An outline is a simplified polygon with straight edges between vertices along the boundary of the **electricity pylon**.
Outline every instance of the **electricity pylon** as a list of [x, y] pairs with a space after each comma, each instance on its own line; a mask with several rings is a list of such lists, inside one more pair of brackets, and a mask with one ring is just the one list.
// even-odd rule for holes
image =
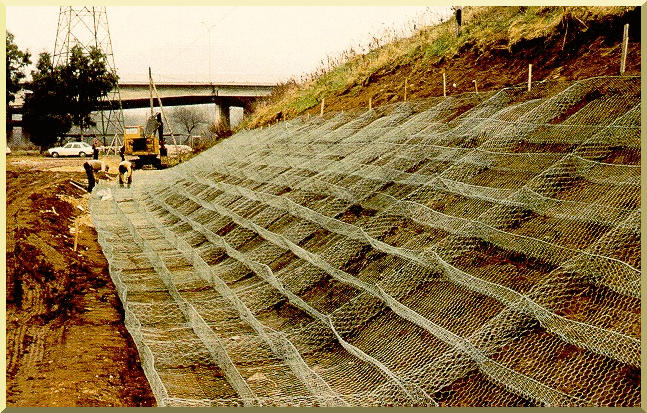
[[[52, 59], [54, 65], [69, 63], [70, 51], [75, 45], [80, 46], [84, 52], [89, 54], [91, 48], [96, 46], [106, 57], [106, 63], [108, 70], [117, 73], [115, 65], [109, 28], [106, 7], [60, 6], [57, 33]], [[119, 88], [118, 86], [102, 98], [100, 104], [101, 109], [99, 112], [101, 117], [96, 126], [96, 134], [102, 136], [104, 145], [106, 145], [106, 135], [114, 135], [110, 147], [117, 147], [122, 145], [124, 120]]]

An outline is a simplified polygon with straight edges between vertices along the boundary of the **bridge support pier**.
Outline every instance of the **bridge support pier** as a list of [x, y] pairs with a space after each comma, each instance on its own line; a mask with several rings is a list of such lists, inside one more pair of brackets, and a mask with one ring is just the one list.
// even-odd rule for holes
[[230, 128], [230, 106], [216, 104], [216, 121], [218, 125], [223, 127], [229, 130]]
[[250, 115], [253, 111], [252, 105], [248, 103], [249, 104], [244, 105], [243, 108], [243, 116], [244, 118]]

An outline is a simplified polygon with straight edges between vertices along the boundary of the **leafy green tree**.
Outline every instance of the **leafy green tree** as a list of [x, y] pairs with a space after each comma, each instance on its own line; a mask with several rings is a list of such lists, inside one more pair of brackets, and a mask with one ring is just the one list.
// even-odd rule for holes
[[15, 43], [13, 34], [9, 32], [6, 32], [6, 89], [7, 129], [9, 129], [10, 122], [9, 111], [9, 104], [15, 101], [15, 95], [21, 88], [20, 81], [25, 78], [24, 68], [31, 63], [30, 58], [30, 53], [27, 51], [21, 51]]
[[106, 96], [113, 88], [117, 86], [118, 76], [108, 69], [105, 55], [96, 47], [91, 48], [87, 54], [83, 49], [77, 45], [70, 50], [69, 63], [63, 67], [61, 72], [62, 80], [65, 85], [69, 101], [69, 112], [72, 117], [72, 122], [81, 129], [81, 135], [85, 129], [97, 125], [90, 117], [91, 112], [97, 109], [100, 99]]
[[49, 53], [41, 53], [35, 71], [32, 71], [32, 80], [27, 87], [32, 91], [26, 95], [23, 110], [23, 129], [34, 144], [40, 146], [41, 151], [55, 143], [60, 136], [68, 132], [72, 125], [72, 119], [67, 110], [69, 103], [62, 76], [62, 67], [53, 67]]
[[30, 136], [30, 140], [43, 149], [53, 144], [74, 125], [80, 127], [82, 136], [84, 130], [95, 125], [90, 116], [93, 110], [97, 109], [101, 98], [106, 96], [117, 83], [118, 77], [107, 68], [105, 55], [98, 49], [93, 47], [85, 54], [80, 46], [74, 46], [70, 51], [68, 63], [64, 65], [53, 66], [50, 55], [46, 53], [40, 54], [36, 72], [32, 70], [32, 81], [29, 88], [33, 92], [26, 96], [23, 112], [23, 128]]

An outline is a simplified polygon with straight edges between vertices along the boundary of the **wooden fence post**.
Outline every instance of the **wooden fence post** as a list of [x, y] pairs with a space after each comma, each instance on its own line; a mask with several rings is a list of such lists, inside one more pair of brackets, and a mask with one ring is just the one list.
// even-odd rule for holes
[[368, 108], [370, 111], [372, 108], [372, 97], [369, 97]]
[[473, 82], [475, 86], [475, 92], [478, 94], [477, 80], [473, 80]]
[[407, 99], [407, 92], [408, 80], [409, 79], [405, 78], [404, 87], [404, 100], [406, 103]]
[[528, 71], [528, 91], [532, 90], [531, 89], [532, 70], [532, 64], [529, 64]]
[[620, 70], [620, 75], [623, 75], [625, 71], [626, 67], [626, 62], [628, 43], [628, 36], [629, 24], [627, 23], [624, 27], [623, 35], [622, 52]]
[[73, 249], [76, 253], [77, 249], [78, 243], [79, 227], [78, 224], [78, 220], [76, 220], [75, 223], [75, 228], [74, 247]]
[[325, 98], [322, 98], [321, 104], [320, 115], [321, 116], [323, 117], [324, 112]]
[[443, 96], [446, 97], [446, 75], [444, 71], [443, 70], [442, 76], [443, 74]]

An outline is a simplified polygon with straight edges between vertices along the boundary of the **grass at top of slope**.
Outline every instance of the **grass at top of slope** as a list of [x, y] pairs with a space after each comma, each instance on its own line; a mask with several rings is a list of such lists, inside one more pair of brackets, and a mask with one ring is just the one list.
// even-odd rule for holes
[[292, 118], [313, 109], [326, 97], [342, 96], [372, 84], [378, 83], [383, 75], [396, 72], [404, 68], [427, 71], [431, 68], [441, 68], [454, 58], [467, 51], [480, 56], [494, 53], [515, 54], [525, 47], [541, 45], [547, 39], [564, 38], [564, 44], [576, 39], [574, 34], [594, 30], [595, 23], [605, 19], [622, 17], [632, 11], [635, 7], [465, 7], [463, 13], [463, 27], [457, 36], [457, 26], [454, 18], [436, 25], [421, 28], [411, 37], [394, 41], [363, 54], [355, 55], [312, 80], [301, 84], [291, 81], [279, 86], [268, 100], [257, 105], [252, 115], [242, 121], [238, 128], [255, 127], [288, 117]]

